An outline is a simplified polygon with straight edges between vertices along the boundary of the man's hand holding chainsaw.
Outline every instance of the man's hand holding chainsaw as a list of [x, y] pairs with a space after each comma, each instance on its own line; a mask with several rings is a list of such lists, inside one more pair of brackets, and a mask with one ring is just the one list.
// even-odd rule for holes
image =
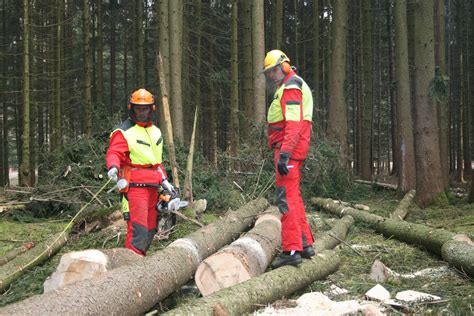
[[118, 169], [115, 167], [111, 167], [108, 172], [107, 174], [108, 176], [111, 180], [111, 181], [116, 182], [118, 181]]
[[174, 187], [168, 180], [169, 179], [164, 179], [161, 185], [162, 185], [163, 189], [167, 191], [171, 194], [172, 199], [177, 197], [178, 195], [178, 193]]

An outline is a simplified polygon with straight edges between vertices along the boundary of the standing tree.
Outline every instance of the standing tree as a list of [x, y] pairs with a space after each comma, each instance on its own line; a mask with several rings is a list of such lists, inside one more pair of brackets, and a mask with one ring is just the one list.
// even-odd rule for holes
[[239, 95], [238, 64], [238, 0], [232, 0], [232, 14], [231, 18], [232, 22], [231, 53], [231, 107], [229, 133], [230, 131], [230, 151], [232, 163], [230, 165], [233, 170], [240, 170], [240, 164], [238, 158], [240, 149], [239, 116]]
[[348, 157], [347, 132], [347, 118], [348, 112], [345, 97], [346, 63], [346, 49], [347, 33], [348, 11], [348, 4], [346, 0], [334, 1], [333, 13], [332, 30], [333, 34], [331, 59], [332, 71], [330, 72], [329, 87], [330, 102], [328, 118], [327, 135], [329, 141], [340, 146], [340, 154], [342, 163], [346, 165]]
[[445, 203], [446, 201], [442, 179], [440, 158], [439, 153], [439, 142], [438, 125], [436, 113], [436, 105], [430, 94], [430, 84], [434, 79], [435, 75], [434, 54], [434, 35], [433, 2], [428, 0], [419, 0], [414, 7], [416, 19], [415, 24], [415, 55], [416, 101], [415, 113], [416, 171], [417, 178], [416, 191], [417, 191], [416, 198], [417, 202], [422, 208], [434, 202]]
[[398, 163], [399, 168], [398, 177], [398, 187], [401, 192], [405, 192], [416, 188], [416, 179], [413, 132], [412, 116], [410, 92], [410, 80], [408, 64], [407, 14], [407, 4], [406, 0], [394, 1], [395, 46], [396, 81], [397, 97], [397, 103], [396, 107], [397, 113], [397, 125], [399, 150]]
[[322, 119], [322, 117], [319, 88], [320, 86], [320, 47], [320, 23], [319, 0], [317, 0], [312, 2], [312, 7], [313, 35], [313, 54], [312, 58], [313, 84], [313, 89], [314, 111], [313, 109], [314, 114], [313, 117], [318, 126], [320, 126], [320, 122]]
[[272, 49], [283, 49], [282, 47], [283, 33], [283, 19], [284, 15], [283, 10], [283, 0], [275, 0], [274, 6], [273, 4], [272, 7], [272, 15], [273, 19], [272, 28], [273, 32], [272, 33]]
[[[96, 37], [97, 45], [97, 73], [98, 77], [97, 88], [97, 97], [96, 101], [101, 110], [105, 110], [104, 94], [104, 55], [103, 46], [104, 40], [103, 33], [103, 3], [102, 5], [103, 0], [97, 0], [97, 33]], [[123, 90], [127, 91], [126, 89]]]
[[361, 111], [361, 120], [360, 159], [361, 167], [360, 174], [362, 179], [367, 180], [371, 180], [372, 176], [372, 155], [371, 151], [372, 143], [372, 126], [373, 104], [373, 61], [374, 57], [373, 50], [374, 45], [373, 34], [373, 9], [372, 0], [362, 0], [363, 12], [362, 16], [363, 32], [363, 101]]
[[[449, 185], [449, 162], [448, 158], [449, 156], [448, 133], [448, 109], [445, 99], [437, 101], [437, 110], [439, 129], [440, 156], [443, 181], [443, 186], [446, 190]], [[435, 21], [435, 34], [436, 38], [435, 45], [435, 50], [436, 66], [439, 67], [441, 75], [446, 75], [446, 42], [445, 38], [446, 20], [445, 0], [436, 0], [435, 8], [436, 12]]]
[[243, 15], [243, 25], [242, 36], [243, 52], [242, 57], [243, 59], [241, 63], [242, 83], [242, 100], [243, 108], [242, 106], [244, 116], [241, 115], [241, 127], [242, 137], [245, 142], [250, 139], [251, 125], [254, 116], [253, 103], [253, 83], [252, 76], [253, 78], [252, 41], [252, 32], [251, 28], [252, 24], [252, 4], [250, 0], [244, 0], [241, 7]]
[[259, 126], [264, 124], [266, 111], [265, 98], [265, 78], [261, 71], [265, 54], [265, 32], [264, 9], [264, 0], [254, 0], [252, 3], [252, 26], [253, 60], [253, 104], [254, 118]]
[[145, 80], [144, 51], [144, 22], [143, 24], [144, 18], [144, 4], [143, 0], [137, 0], [136, 3], [136, 13], [135, 17], [136, 17], [135, 21], [136, 25], [136, 39], [137, 43], [136, 52], [136, 60], [137, 82], [137, 87], [143, 88], [145, 84]]
[[21, 150], [21, 154], [19, 157], [20, 162], [19, 175], [19, 186], [29, 186], [30, 176], [29, 174], [30, 170], [30, 107], [30, 49], [30, 5], [28, 0], [23, 0], [23, 66], [22, 79], [23, 83], [22, 88], [22, 99], [23, 103], [22, 110], [22, 119]]
[[168, 3], [169, 8], [170, 44], [170, 82], [168, 82], [170, 89], [170, 98], [172, 118], [173, 132], [174, 135], [181, 143], [184, 139], [183, 111], [182, 106], [182, 46], [181, 47], [182, 39], [182, 8], [183, 4], [182, 0], [173, 0]]
[[91, 136], [92, 132], [92, 98], [91, 94], [92, 84], [92, 57], [91, 42], [90, 19], [90, 5], [89, 0], [83, 0], [83, 38], [84, 60], [84, 80], [83, 87], [84, 125], [84, 131], [83, 131], [86, 135]]

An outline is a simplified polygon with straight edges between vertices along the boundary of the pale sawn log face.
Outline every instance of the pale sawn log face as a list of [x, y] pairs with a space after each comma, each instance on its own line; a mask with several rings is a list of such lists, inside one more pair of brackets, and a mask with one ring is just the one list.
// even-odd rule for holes
[[263, 273], [270, 263], [276, 251], [277, 246], [281, 243], [281, 226], [280, 219], [281, 215], [277, 209], [272, 206], [271, 211], [258, 219], [255, 227], [242, 237], [207, 258], [199, 265], [195, 275], [195, 281], [202, 295], [206, 296], [214, 292], [231, 286], [240, 283]]

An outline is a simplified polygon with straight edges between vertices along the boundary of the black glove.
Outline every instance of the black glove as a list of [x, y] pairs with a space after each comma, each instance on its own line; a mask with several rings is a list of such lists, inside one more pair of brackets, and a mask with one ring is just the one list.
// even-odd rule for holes
[[289, 172], [288, 168], [289, 156], [287, 153], [281, 152], [280, 155], [279, 159], [277, 163], [277, 168], [280, 175], [284, 176], [288, 174]]

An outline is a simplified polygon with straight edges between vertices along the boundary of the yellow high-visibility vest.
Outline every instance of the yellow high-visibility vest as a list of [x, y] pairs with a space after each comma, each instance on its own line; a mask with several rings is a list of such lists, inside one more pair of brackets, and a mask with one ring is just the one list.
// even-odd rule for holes
[[311, 90], [304, 80], [300, 76], [294, 75], [278, 88], [274, 95], [274, 97], [268, 111], [267, 118], [268, 123], [276, 123], [284, 120], [289, 121], [300, 121], [300, 108], [299, 104], [286, 104], [286, 117], [283, 117], [283, 114], [280, 102], [285, 89], [298, 89], [302, 91], [302, 100], [303, 104], [302, 108], [303, 114], [303, 120], [312, 121], [313, 107], [313, 99]]
[[147, 127], [143, 127], [128, 119], [111, 133], [111, 137], [115, 132], [119, 131], [123, 134], [128, 144], [131, 163], [135, 165], [154, 165], [162, 163], [163, 141], [162, 133], [158, 127], [154, 125]]

